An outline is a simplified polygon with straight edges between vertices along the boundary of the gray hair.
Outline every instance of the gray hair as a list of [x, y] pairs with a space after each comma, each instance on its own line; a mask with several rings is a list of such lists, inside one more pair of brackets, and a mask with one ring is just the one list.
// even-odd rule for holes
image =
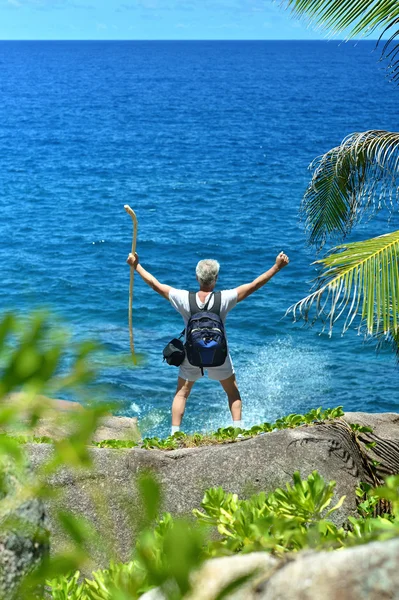
[[216, 282], [220, 267], [218, 261], [211, 259], [206, 259], [199, 261], [196, 267], [196, 275], [198, 280], [200, 284], [207, 286], [211, 285]]

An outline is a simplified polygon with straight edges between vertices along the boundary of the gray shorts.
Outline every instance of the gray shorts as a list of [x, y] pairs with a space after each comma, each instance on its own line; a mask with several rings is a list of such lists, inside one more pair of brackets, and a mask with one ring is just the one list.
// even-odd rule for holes
[[[209, 379], [220, 381], [228, 378], [235, 373], [231, 358], [229, 353], [223, 365], [216, 367], [210, 367], [204, 368], [204, 373], [207, 372]], [[201, 368], [191, 365], [186, 357], [180, 367], [179, 370], [178, 376], [183, 379], [192, 382], [196, 381], [202, 377]]]

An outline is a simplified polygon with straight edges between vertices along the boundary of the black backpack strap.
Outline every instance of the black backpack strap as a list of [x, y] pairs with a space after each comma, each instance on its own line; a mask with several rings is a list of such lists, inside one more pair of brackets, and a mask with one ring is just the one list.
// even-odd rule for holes
[[210, 312], [214, 313], [219, 316], [220, 316], [221, 304], [221, 291], [219, 291], [214, 293], [214, 303], [212, 308]]
[[195, 314], [200, 311], [196, 301], [196, 293], [194, 292], [189, 292], [189, 300], [190, 316], [194, 315]]

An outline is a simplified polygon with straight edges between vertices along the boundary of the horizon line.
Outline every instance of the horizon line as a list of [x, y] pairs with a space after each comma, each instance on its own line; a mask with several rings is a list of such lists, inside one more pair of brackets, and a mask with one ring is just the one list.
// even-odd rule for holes
[[383, 40], [367, 38], [369, 39], [335, 39], [303, 38], [257, 39], [246, 38], [234, 39], [218, 39], [214, 38], [210, 39], [194, 39], [190, 38], [184, 39], [159, 38], [155, 39], [138, 39], [98, 38], [70, 38], [60, 39], [17, 38], [13, 39], [0, 39], [0, 42], [322, 42], [329, 43], [333, 42], [346, 43], [373, 42], [384, 41], [385, 37]]

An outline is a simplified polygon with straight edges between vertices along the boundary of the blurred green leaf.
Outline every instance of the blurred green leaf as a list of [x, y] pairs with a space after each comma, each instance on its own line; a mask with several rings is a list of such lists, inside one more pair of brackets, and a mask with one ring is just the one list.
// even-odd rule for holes
[[153, 474], [147, 472], [139, 475], [137, 479], [137, 484], [140, 494], [144, 517], [144, 525], [148, 525], [153, 522], [158, 517], [161, 503], [161, 492], [160, 487]]

